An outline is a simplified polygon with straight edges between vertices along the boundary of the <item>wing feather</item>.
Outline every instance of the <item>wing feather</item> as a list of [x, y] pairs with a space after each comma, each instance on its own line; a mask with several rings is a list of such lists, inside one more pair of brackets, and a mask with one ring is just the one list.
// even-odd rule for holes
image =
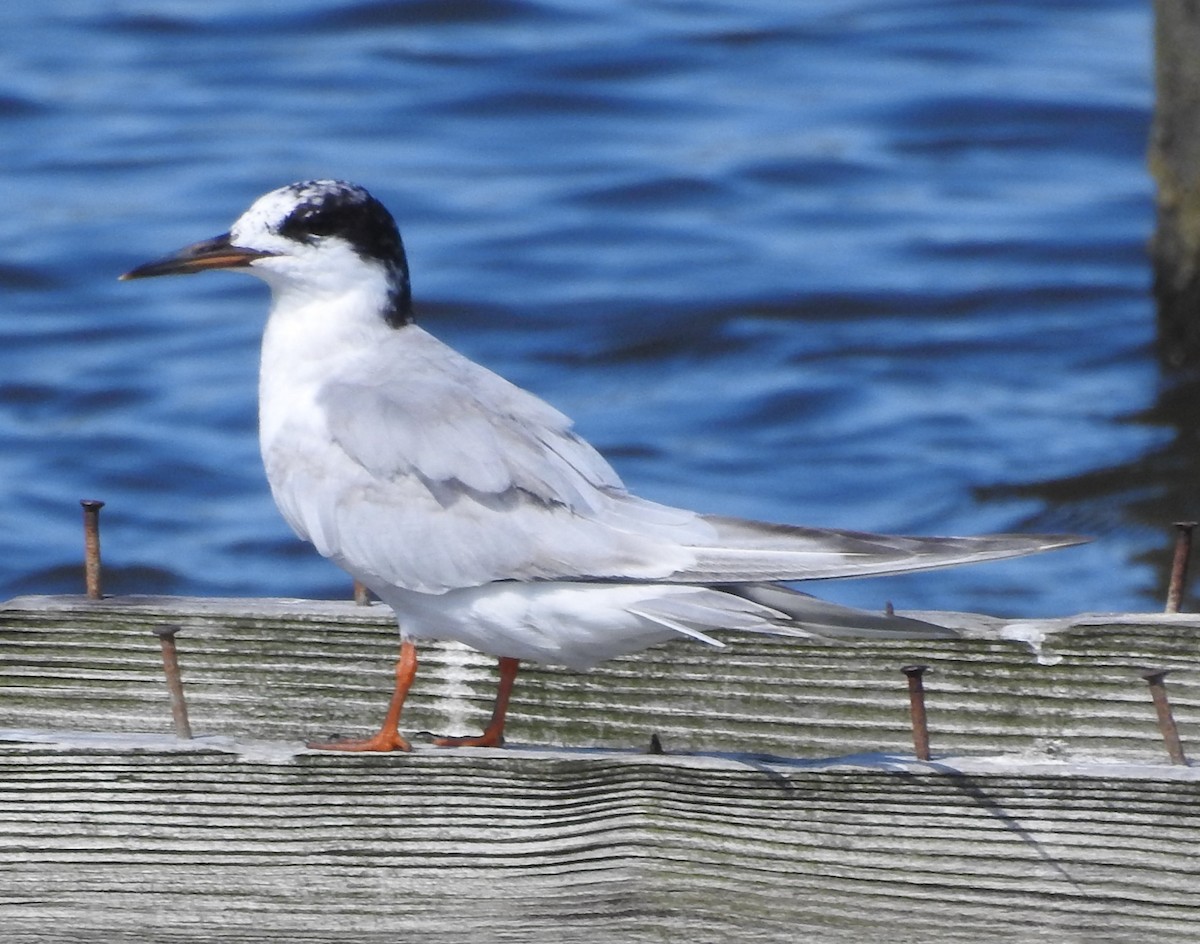
[[694, 548], [696, 561], [685, 573], [674, 575], [674, 579], [701, 582], [817, 579], [876, 575], [937, 568], [1021, 556], [1086, 542], [1087, 538], [1071, 535], [1001, 534], [972, 537], [934, 537], [874, 534], [847, 530], [794, 527], [719, 516], [703, 516], [716, 530], [716, 541]]
[[501, 580], [606, 579], [656, 580], [693, 563], [689, 543], [714, 532], [697, 514], [645, 503], [645, 515], [608, 463], [572, 431], [569, 419], [539, 399], [452, 351], [419, 329], [406, 328], [405, 343], [379, 350], [353, 371], [355, 382], [329, 382], [316, 393], [313, 427], [288, 429], [263, 451], [276, 501], [296, 532], [355, 575], [407, 589], [437, 592]]
[[794, 527], [692, 513], [630, 496], [609, 463], [572, 431], [569, 419], [548, 404], [453, 351], [415, 326], [408, 325], [349, 372], [355, 382], [329, 382], [315, 394], [315, 411], [294, 411], [289, 428], [264, 447], [264, 458], [277, 503], [293, 528], [326, 555], [366, 582], [434, 593], [505, 580], [559, 580], [734, 584], [892, 573], [1022, 555], [1080, 542], [1071, 536], [1005, 535], [971, 538], [884, 536], [851, 531]]

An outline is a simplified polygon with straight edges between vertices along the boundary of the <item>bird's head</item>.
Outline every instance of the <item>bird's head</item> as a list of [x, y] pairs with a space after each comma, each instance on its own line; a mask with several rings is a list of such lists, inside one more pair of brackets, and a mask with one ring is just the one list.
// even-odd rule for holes
[[261, 196], [224, 234], [183, 248], [177, 252], [122, 274], [122, 280], [223, 269], [245, 271], [265, 280], [277, 294], [297, 290], [313, 295], [336, 294], [356, 289], [362, 282], [380, 282], [386, 299], [383, 317], [395, 327], [411, 321], [411, 296], [408, 269], [403, 244], [396, 224], [388, 210], [363, 187], [339, 180], [310, 180], [291, 184]]

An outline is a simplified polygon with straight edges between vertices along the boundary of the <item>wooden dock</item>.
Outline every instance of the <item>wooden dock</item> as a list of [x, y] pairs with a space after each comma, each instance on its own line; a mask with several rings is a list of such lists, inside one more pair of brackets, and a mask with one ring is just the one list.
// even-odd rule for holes
[[[530, 666], [517, 681], [506, 749], [446, 751], [422, 744], [410, 755], [340, 755], [306, 750], [304, 739], [370, 732], [387, 700], [397, 635], [387, 608], [315, 601], [30, 597], [0, 604], [0, 933], [2, 941], [661, 941], [684, 935], [695, 941], [1131, 941], [1194, 940], [1200, 907], [1200, 769], [1169, 764], [1142, 670], [1168, 668], [1167, 687], [1185, 747], [1200, 740], [1199, 617], [1188, 615], [1107, 615], [1016, 622], [944, 613], [965, 631], [962, 641], [827, 644], [728, 636], [723, 651], [683, 642], [617, 661], [586, 674]], [[457, 646], [430, 646], [406, 718], [406, 731], [471, 732], [486, 718], [495, 678], [491, 660]], [[156, 626], [179, 625], [178, 646], [195, 740], [174, 738]], [[932, 761], [914, 759], [903, 665], [925, 663]], [[645, 753], [654, 734], [667, 752]]]

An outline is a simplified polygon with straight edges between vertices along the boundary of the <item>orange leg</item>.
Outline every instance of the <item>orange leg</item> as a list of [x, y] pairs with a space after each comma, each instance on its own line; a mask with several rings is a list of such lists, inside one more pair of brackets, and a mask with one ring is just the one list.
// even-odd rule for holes
[[399, 723], [404, 704], [417, 670], [416, 646], [410, 641], [403, 639], [397, 661], [395, 687], [383, 725], [377, 734], [367, 739], [351, 739], [322, 743], [308, 743], [310, 748], [326, 750], [357, 751], [407, 751], [411, 749], [409, 742], [399, 734]]
[[514, 658], [502, 657], [499, 661], [499, 685], [492, 715], [482, 735], [473, 737], [439, 737], [434, 739], [434, 745], [448, 747], [478, 746], [483, 747], [499, 747], [504, 743], [503, 732], [509, 701], [520, 661]]

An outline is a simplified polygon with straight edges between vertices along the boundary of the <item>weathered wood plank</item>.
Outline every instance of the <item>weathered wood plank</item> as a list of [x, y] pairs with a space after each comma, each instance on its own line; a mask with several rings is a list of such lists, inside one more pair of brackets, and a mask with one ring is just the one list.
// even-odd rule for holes
[[[723, 651], [684, 641], [612, 662], [586, 674], [527, 665], [518, 681], [508, 729], [511, 742], [576, 747], [642, 747], [656, 731], [669, 748], [692, 750], [756, 750], [790, 756], [824, 756], [866, 751], [911, 752], [905, 680], [898, 669], [909, 662], [929, 663], [928, 707], [934, 752], [1037, 752], [1049, 757], [1096, 756], [1157, 761], [1165, 756], [1141, 667], [1175, 668], [1167, 684], [1184, 742], [1200, 733], [1200, 676], [1197, 671], [1200, 620], [1194, 615], [1101, 615], [1062, 620], [1009, 622], [958, 614], [935, 615], [963, 626], [968, 638], [950, 642], [857, 642], [834, 644], [729, 635]], [[180, 623], [179, 648], [193, 728], [199, 733], [286, 740], [370, 731], [379, 721], [390, 689], [397, 631], [387, 608], [312, 601], [121, 598], [95, 602], [73, 597], [32, 597], [0, 604], [0, 726], [128, 731], [169, 730], [170, 716], [154, 625]], [[486, 720], [494, 690], [493, 660], [456, 645], [424, 646], [422, 666], [405, 720], [412, 731], [471, 732]]]
[[[1170, 692], [1185, 742], [1197, 731], [1196, 616], [1133, 615], [1011, 622], [950, 613], [967, 637], [950, 643], [817, 643], [732, 637], [723, 651], [682, 643], [623, 659], [586, 674], [530, 667], [519, 682], [509, 734], [525, 749], [444, 751], [421, 745], [413, 755], [353, 756], [308, 751], [304, 738], [371, 730], [386, 702], [397, 633], [387, 610], [335, 603], [137, 598], [92, 601], [41, 597], [0, 604], [0, 941], [562, 941], [757, 940], [965, 942], [1187, 940], [1200, 916], [1200, 770], [1168, 765], [1140, 667], [1171, 667]], [[430, 646], [407, 720], [413, 728], [470, 730], [487, 714], [494, 682], [490, 660], [455, 646]], [[168, 738], [170, 714], [154, 625], [180, 623], [179, 648], [196, 741]], [[902, 664], [927, 662], [934, 762], [913, 761]], [[654, 731], [675, 754], [640, 754]]]
[[560, 940], [577, 933], [599, 941], [649, 941], [684, 932], [697, 941], [741, 939], [793, 941], [803, 928], [821, 928], [822, 940], [970, 941], [1186, 939], [1200, 914], [1195, 852], [1200, 770], [1120, 764], [1086, 770], [1078, 766], [964, 758], [928, 765], [877, 756], [808, 762], [745, 756], [644, 756], [609, 752], [420, 750], [409, 756], [324, 755], [276, 744], [5, 732], [0, 755], [0, 912], [8, 941], [73, 940], [67, 929], [87, 929], [103, 940], [368, 940], [420, 932], [423, 940]]

